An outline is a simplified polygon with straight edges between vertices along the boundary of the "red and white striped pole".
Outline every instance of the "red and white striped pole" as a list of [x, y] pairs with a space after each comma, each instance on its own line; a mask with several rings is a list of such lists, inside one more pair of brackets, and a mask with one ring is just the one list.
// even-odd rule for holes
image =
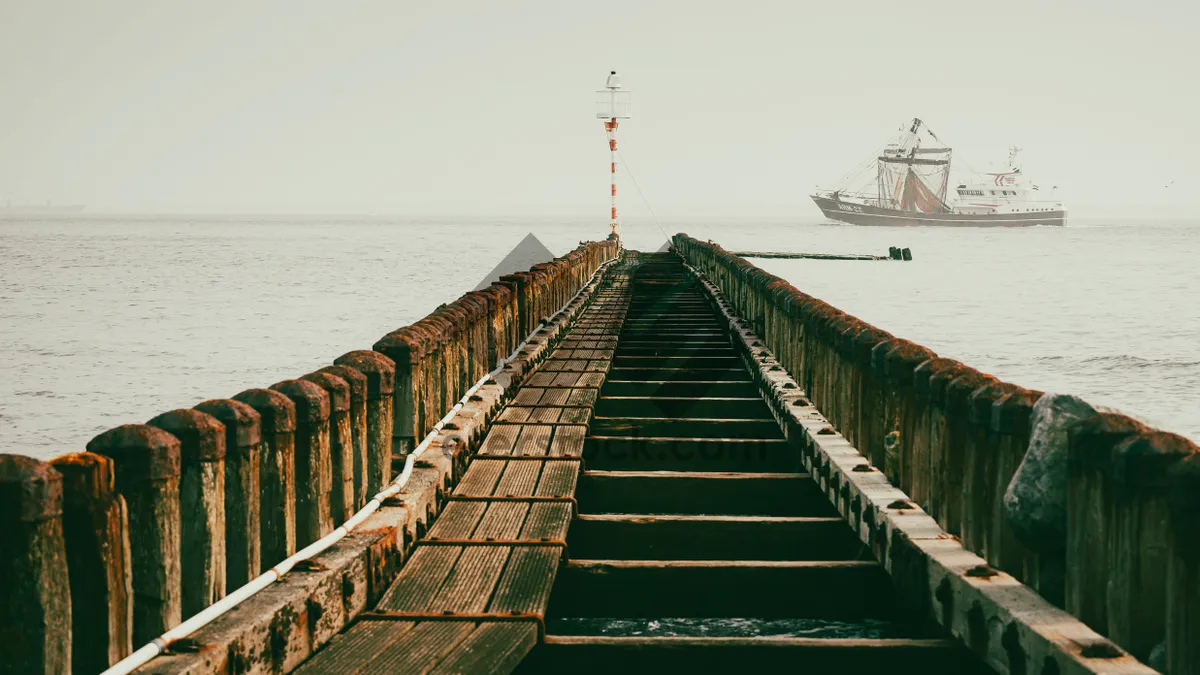
[[611, 202], [610, 225], [612, 234], [619, 234], [619, 224], [617, 210], [616, 163], [617, 157], [617, 145], [615, 134], [618, 128], [618, 119], [629, 119], [629, 92], [619, 91], [621, 87], [620, 80], [615, 71], [611, 71], [606, 81], [605, 89], [599, 92], [597, 117], [603, 120], [610, 151], [611, 191]]
[[610, 149], [611, 169], [611, 221], [610, 225], [612, 234], [617, 234], [618, 230], [617, 201], [616, 169], [617, 143], [615, 137], [615, 133], [618, 126], [617, 119], [614, 117], [604, 123]]

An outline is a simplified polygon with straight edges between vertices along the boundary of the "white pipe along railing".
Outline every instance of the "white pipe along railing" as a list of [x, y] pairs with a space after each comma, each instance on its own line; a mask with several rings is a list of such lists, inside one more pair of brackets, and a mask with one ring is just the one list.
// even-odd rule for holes
[[[529, 343], [541, 328], [540, 326], [524, 339], [508, 357], [500, 360], [498, 366], [475, 383], [406, 458], [402, 471], [388, 486], [373, 497], [365, 506], [332, 532], [295, 553], [259, 576], [155, 639], [104, 671], [101, 675], [127, 675], [164, 652], [171, 642], [187, 637], [280, 579], [297, 564], [320, 554], [345, 537], [377, 510], [386, 499], [400, 492], [411, 476], [415, 463], [448, 422], [463, 408], [465, 403], [486, 383], [500, 373]], [[556, 314], [563, 311], [597, 281], [602, 272], [618, 258], [612, 258], [601, 264], [591, 278]]]

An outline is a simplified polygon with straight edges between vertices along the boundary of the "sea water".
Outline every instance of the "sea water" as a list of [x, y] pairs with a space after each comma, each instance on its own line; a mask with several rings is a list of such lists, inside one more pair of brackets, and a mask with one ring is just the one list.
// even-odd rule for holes
[[[83, 449], [91, 437], [118, 424], [143, 422], [162, 412], [304, 375], [352, 349], [368, 349], [376, 339], [472, 289], [521, 238], [531, 231], [556, 255], [609, 232], [602, 218], [415, 218], [95, 216], [40, 220], [0, 220], [0, 451], [47, 458]], [[1072, 221], [1069, 227], [1001, 229], [856, 227], [803, 219], [731, 219], [625, 223], [626, 247], [656, 251], [674, 231], [716, 241], [733, 250], [881, 254], [893, 245], [912, 249], [913, 262], [754, 260], [805, 291], [896, 335], [1027, 388], [1077, 394], [1094, 403], [1112, 406], [1168, 430], [1200, 438], [1200, 222]]]

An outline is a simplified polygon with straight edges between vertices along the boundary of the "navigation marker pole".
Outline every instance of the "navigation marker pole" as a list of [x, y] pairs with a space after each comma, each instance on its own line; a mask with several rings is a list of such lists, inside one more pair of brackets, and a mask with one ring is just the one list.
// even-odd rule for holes
[[605, 89], [597, 92], [597, 119], [603, 119], [610, 151], [611, 185], [611, 234], [618, 234], [616, 170], [617, 148], [615, 133], [618, 127], [618, 119], [630, 119], [630, 92], [621, 90], [620, 80], [615, 71], [610, 71], [605, 84]]

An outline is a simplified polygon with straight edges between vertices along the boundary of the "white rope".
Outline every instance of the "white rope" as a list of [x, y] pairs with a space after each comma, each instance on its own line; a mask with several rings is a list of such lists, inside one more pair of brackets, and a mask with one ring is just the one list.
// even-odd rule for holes
[[655, 213], [636, 180], [631, 170], [628, 162], [618, 148], [617, 153], [621, 160], [631, 181], [641, 197], [661, 233], [669, 244], [671, 238], [666, 233]]
[[[540, 326], [525, 338], [507, 358], [501, 359], [497, 367], [477, 381], [406, 458], [402, 471], [388, 486], [373, 497], [365, 506], [332, 532], [302, 549], [228, 595], [168, 631], [104, 671], [103, 675], [127, 675], [164, 652], [171, 642], [188, 636], [203, 627], [278, 580], [300, 562], [318, 555], [345, 537], [377, 510], [386, 499], [400, 492], [410, 478], [416, 461], [449, 422], [479, 389], [503, 370], [506, 364], [514, 360], [540, 330]], [[563, 311], [593, 285], [607, 266], [617, 259], [615, 257], [603, 262], [590, 279], [556, 314]], [[496, 384], [503, 392], [504, 385]]]

